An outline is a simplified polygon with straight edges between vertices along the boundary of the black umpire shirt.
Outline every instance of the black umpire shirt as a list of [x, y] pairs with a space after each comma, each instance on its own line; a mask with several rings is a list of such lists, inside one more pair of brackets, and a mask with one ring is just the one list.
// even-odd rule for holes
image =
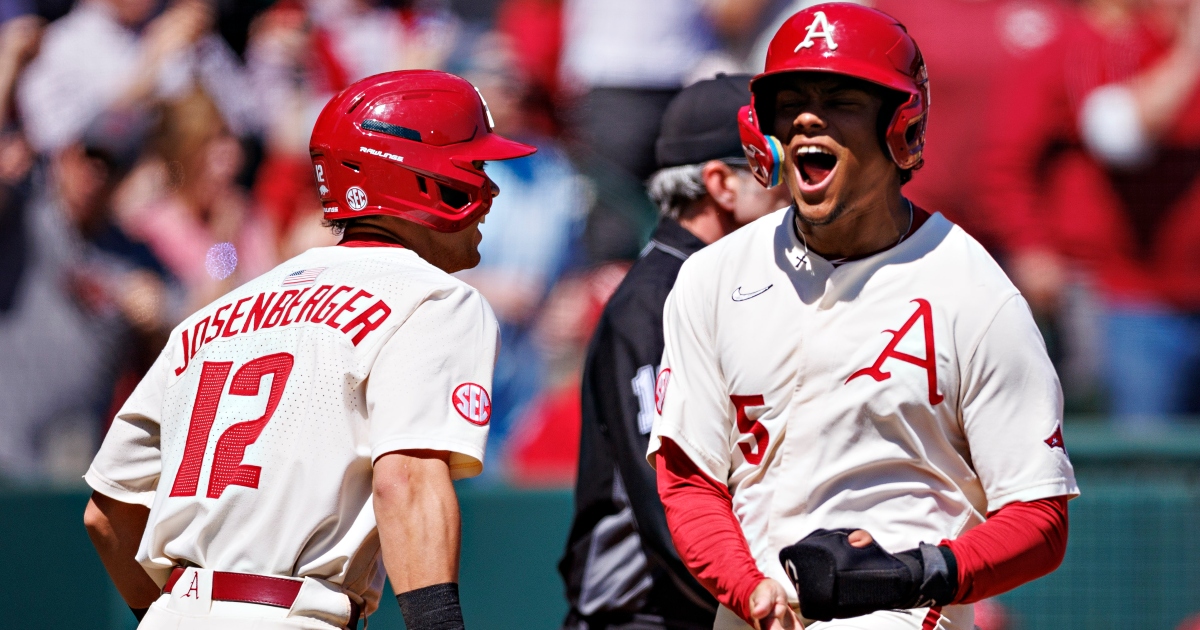
[[662, 316], [665, 302], [686, 257], [704, 247], [704, 243], [673, 220], [662, 219], [649, 242], [604, 309], [587, 352], [582, 385], [582, 428], [578, 476], [575, 491], [575, 514], [565, 554], [559, 565], [571, 608], [562, 628], [571, 630], [620, 629], [711, 629], [717, 606], [715, 600], [689, 574], [674, 548], [656, 487], [655, 471], [644, 461], [654, 414], [655, 381], [664, 347]]

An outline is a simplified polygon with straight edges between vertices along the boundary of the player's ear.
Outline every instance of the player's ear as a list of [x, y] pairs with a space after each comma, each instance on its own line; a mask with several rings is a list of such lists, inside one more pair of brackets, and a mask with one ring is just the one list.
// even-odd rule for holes
[[736, 206], [738, 191], [738, 175], [732, 167], [718, 160], [711, 160], [702, 166], [701, 177], [708, 194], [721, 209], [727, 212], [733, 212]]

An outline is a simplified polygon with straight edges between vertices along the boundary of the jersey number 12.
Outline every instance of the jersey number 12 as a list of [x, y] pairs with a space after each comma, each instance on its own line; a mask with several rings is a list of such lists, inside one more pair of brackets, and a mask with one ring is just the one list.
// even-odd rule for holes
[[[257, 488], [262, 467], [242, 464], [246, 448], [257, 440], [276, 410], [294, 363], [294, 356], [288, 353], [277, 353], [260, 357], [245, 364], [234, 374], [228, 393], [234, 396], [258, 396], [262, 379], [269, 374], [273, 376], [264, 414], [259, 418], [232, 425], [222, 433], [217, 442], [210, 472], [207, 494], [208, 498], [219, 498], [229, 484]], [[203, 366], [189, 426], [183, 459], [172, 486], [170, 497], [195, 496], [210, 435], [233, 362], [205, 362]]]

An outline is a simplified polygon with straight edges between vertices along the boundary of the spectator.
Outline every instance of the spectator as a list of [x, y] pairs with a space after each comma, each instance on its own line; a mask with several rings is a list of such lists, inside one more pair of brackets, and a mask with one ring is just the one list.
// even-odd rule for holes
[[28, 237], [26, 229], [26, 215], [31, 193], [31, 181], [32, 153], [22, 135], [14, 129], [0, 130], [0, 316], [12, 309], [15, 303], [20, 282], [28, 261]]
[[241, 81], [235, 57], [223, 40], [210, 32], [213, 16], [209, 4], [202, 0], [179, 0], [161, 15], [146, 23], [158, 3], [151, 0], [82, 0], [64, 17], [48, 25], [40, 53], [28, 68], [19, 86], [18, 101], [28, 138], [37, 152], [50, 154], [78, 140], [86, 125], [103, 111], [143, 106], [152, 97], [178, 95], [190, 91], [194, 76], [223, 105], [228, 119], [242, 126], [250, 125], [247, 101], [240, 98], [249, 92]]
[[318, 114], [332, 96], [356, 80], [385, 71], [415, 68], [443, 69], [459, 38], [460, 25], [452, 14], [406, 1], [384, 3], [365, 0], [283, 0], [260, 16], [253, 27], [246, 58], [265, 118], [266, 155], [253, 191], [282, 243], [285, 258], [312, 245], [324, 244], [329, 231], [318, 228], [320, 212], [308, 152], [308, 138]]
[[494, 33], [481, 38], [472, 57], [472, 68], [464, 75], [482, 92], [493, 116], [497, 133], [538, 147], [538, 152], [528, 157], [487, 164], [488, 176], [502, 189], [486, 222], [481, 226], [480, 265], [458, 275], [485, 295], [498, 317], [503, 343], [493, 378], [493, 408], [488, 447], [494, 452], [503, 452], [502, 445], [529, 401], [547, 385], [545, 354], [533, 334], [536, 319], [551, 290], [562, 275], [577, 259], [578, 240], [586, 208], [587, 188], [559, 145], [548, 137], [540, 134], [531, 124], [528, 84], [516, 74], [509, 40]]
[[982, 148], [977, 131], [991, 125], [985, 104], [997, 79], [1008, 67], [1021, 62], [1050, 42], [1062, 18], [1056, 2], [1043, 0], [927, 0], [915, 3], [903, 0], [878, 0], [873, 6], [890, 14], [906, 25], [920, 45], [930, 72], [937, 80], [930, 88], [936, 91], [926, 143], [925, 165], [905, 188], [905, 195], [922, 207], [933, 207], [995, 251], [999, 245], [987, 219], [976, 204], [980, 177], [979, 156]]
[[563, 0], [504, 0], [497, 11], [496, 28], [507, 37], [512, 44], [516, 66], [528, 85], [528, 100], [539, 105], [532, 113], [541, 115], [534, 125], [547, 135], [558, 132], [558, 122], [554, 109], [561, 101], [559, 71], [563, 42]]
[[185, 312], [198, 308], [245, 280], [264, 273], [278, 262], [275, 242], [269, 226], [251, 205], [251, 200], [236, 180], [245, 160], [241, 145], [225, 124], [214, 103], [198, 89], [181, 99], [164, 103], [152, 139], [153, 154], [139, 169], [138, 177], [150, 183], [138, 198], [127, 200], [120, 220], [129, 233], [147, 244], [188, 291]]
[[699, 2], [692, 0], [659, 0], [655, 2], [636, 0], [566, 0], [564, 9], [565, 47], [562, 61], [565, 78], [585, 91], [581, 105], [580, 130], [585, 140], [595, 152], [615, 165], [620, 165], [638, 181], [644, 180], [655, 168], [653, 144], [663, 112], [667, 104], [703, 57], [715, 48], [717, 43]]
[[983, 205], [990, 213], [1008, 251], [1010, 272], [1035, 309], [1053, 313], [1060, 305], [1065, 278], [1073, 267], [1089, 273], [1100, 294], [1104, 329], [1102, 344], [1112, 412], [1135, 425], [1197, 410], [1200, 375], [1200, 226], [1200, 99], [1200, 2], [1168, 0], [1087, 0], [1067, 19], [1052, 41], [1022, 64], [1014, 66], [997, 87], [983, 137]]
[[13, 307], [19, 282], [28, 259], [28, 240], [25, 227], [25, 217], [31, 191], [32, 153], [24, 137], [10, 117], [11, 98], [19, 73], [35, 53], [42, 28], [41, 21], [33, 16], [25, 15], [10, 19], [0, 24], [0, 315]]
[[644, 201], [643, 181], [655, 170], [654, 143], [667, 103], [718, 45], [701, 3], [694, 0], [564, 0], [562, 77], [568, 89], [580, 94], [572, 122], [580, 139], [589, 151], [590, 160], [584, 163], [585, 171], [597, 181], [598, 200], [588, 221], [587, 243], [593, 260], [633, 259], [656, 222], [654, 207]]
[[26, 233], [32, 257], [20, 280], [13, 307], [0, 321], [0, 416], [0, 476], [21, 479], [75, 479], [85, 468], [102, 430], [118, 379], [126, 372], [139, 377], [160, 348], [169, 327], [169, 278], [151, 252], [128, 237], [111, 219], [113, 193], [136, 155], [129, 127], [101, 119], [84, 134], [83, 140], [59, 150], [51, 164], [52, 178], [43, 171], [34, 173], [34, 190], [41, 190], [26, 206]]
[[506, 481], [520, 487], [563, 487], [573, 483], [578, 468], [581, 424], [580, 385], [585, 350], [605, 305], [629, 269], [628, 262], [618, 261], [603, 264], [587, 270], [569, 273], [556, 284], [539, 311], [534, 334], [546, 368], [541, 390], [524, 408], [505, 445]]

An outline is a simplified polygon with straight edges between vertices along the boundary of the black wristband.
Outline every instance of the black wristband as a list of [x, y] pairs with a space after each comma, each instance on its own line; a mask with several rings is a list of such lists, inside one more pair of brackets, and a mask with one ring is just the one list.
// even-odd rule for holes
[[458, 585], [451, 582], [424, 587], [396, 595], [406, 626], [410, 630], [464, 630], [464, 623], [460, 605]]
[[135, 608], [129, 607], [132, 613], [140, 623], [148, 611], [148, 607], [146, 608]]
[[917, 599], [909, 608], [949, 605], [954, 600], [958, 586], [956, 558], [948, 547], [928, 545], [922, 542], [918, 548], [895, 554], [910, 567], [915, 564], [920, 567], [920, 572], [913, 572], [921, 576], [919, 580]]

